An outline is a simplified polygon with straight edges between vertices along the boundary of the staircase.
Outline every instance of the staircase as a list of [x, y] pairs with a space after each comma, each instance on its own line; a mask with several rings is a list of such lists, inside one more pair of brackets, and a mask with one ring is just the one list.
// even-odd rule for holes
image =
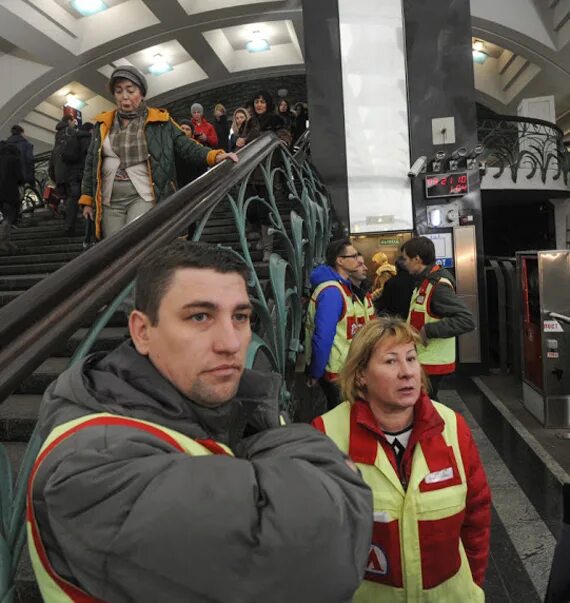
[[[83, 250], [84, 221], [79, 219], [74, 237], [65, 237], [62, 218], [54, 218], [48, 210], [39, 209], [31, 216], [25, 217], [21, 226], [14, 232], [12, 240], [19, 247], [15, 253], [0, 255], [0, 307], [12, 302], [23, 292], [79, 255]], [[88, 332], [89, 323], [84, 325], [44, 362], [6, 399], [0, 403], [0, 442], [7, 448], [15, 475], [36, 422], [42, 397], [46, 388], [68, 365], [73, 354]], [[210, 218], [200, 240], [215, 244], [219, 243], [240, 250], [239, 237], [233, 216], [228, 205], [223, 202]], [[92, 351], [109, 351], [124, 341], [128, 334], [126, 319], [123, 313], [116, 313], [93, 346]], [[26, 549], [19, 565], [17, 585], [17, 600], [27, 603], [33, 603], [42, 601], [34, 579]], [[263, 252], [256, 250], [254, 240], [250, 245], [250, 254], [263, 289], [268, 291], [269, 281], [268, 265], [261, 262]], [[280, 207], [282, 219], [288, 229], [290, 223], [290, 211], [295, 207], [287, 199]], [[283, 248], [277, 235], [274, 242], [274, 251], [280, 252]]]

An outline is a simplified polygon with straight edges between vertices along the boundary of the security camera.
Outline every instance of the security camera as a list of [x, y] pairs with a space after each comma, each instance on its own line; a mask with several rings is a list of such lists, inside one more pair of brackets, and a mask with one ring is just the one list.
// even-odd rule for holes
[[451, 153], [451, 158], [449, 164], [449, 170], [453, 172], [459, 170], [459, 165], [461, 161], [467, 154], [467, 149], [464, 147], [460, 147]]
[[485, 150], [484, 145], [480, 144], [476, 144], [468, 155], [468, 159], [473, 159], [481, 155], [484, 151]]
[[427, 156], [421, 156], [417, 158], [417, 159], [410, 168], [408, 175], [409, 178], [416, 178], [421, 172], [425, 171], [427, 163]]
[[432, 163], [432, 170], [437, 173], [442, 171], [443, 163], [447, 156], [445, 152], [443, 151], [438, 151], [435, 155], [435, 157]]
[[477, 158], [481, 156], [484, 153], [485, 149], [484, 145], [480, 144], [476, 144], [471, 151], [467, 157], [467, 161], [466, 166], [468, 170], [476, 169], [477, 165]]

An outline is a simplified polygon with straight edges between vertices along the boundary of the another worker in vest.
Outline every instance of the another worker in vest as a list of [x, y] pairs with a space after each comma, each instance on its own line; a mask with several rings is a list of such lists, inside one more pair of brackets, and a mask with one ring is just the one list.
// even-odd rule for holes
[[349, 278], [353, 287], [353, 298], [357, 323], [363, 325], [376, 316], [375, 309], [370, 292], [371, 288], [371, 284], [368, 278], [368, 269], [363, 256], [360, 252], [358, 256], [358, 264], [357, 268], [349, 273]]
[[211, 245], [179, 241], [159, 252], [141, 268], [136, 281], [136, 308], [129, 317], [131, 339], [109, 354], [94, 354], [65, 372], [48, 388], [42, 404], [38, 429], [46, 439], [31, 474], [28, 501], [28, 539], [32, 563], [45, 602], [71, 601], [121, 603], [202, 603], [209, 602], [344, 603], [351, 599], [362, 578], [368, 552], [372, 517], [371, 493], [353, 466], [331, 441], [307, 425], [282, 425], [277, 402], [282, 380], [278, 375], [244, 370], [252, 309], [247, 289], [247, 267], [230, 252]]
[[362, 325], [357, 322], [354, 302], [355, 296], [349, 275], [359, 267], [359, 253], [354, 247], [349, 238], [332, 241], [328, 246], [325, 254], [326, 264], [318, 266], [313, 270], [310, 279], [313, 290], [308, 304], [305, 334], [305, 349], [307, 369], [307, 386], [312, 387], [319, 383], [327, 399], [328, 409], [332, 409], [341, 402], [339, 389], [335, 381], [345, 361], [352, 338], [356, 332]]
[[422, 236], [409, 239], [401, 248], [403, 261], [406, 269], [415, 279], [416, 286], [411, 298], [408, 322], [418, 330], [422, 341], [418, 348], [418, 358], [424, 370], [430, 378], [430, 393], [432, 398], [436, 398], [444, 375], [455, 373], [456, 363], [456, 337], [473, 330], [475, 325], [472, 315], [465, 305], [455, 294], [455, 282], [451, 273], [436, 264], [435, 247], [431, 239]]
[[365, 579], [352, 603], [402, 602], [411, 603], [472, 603], [484, 601], [483, 585], [489, 554], [491, 507], [491, 497], [484, 470], [469, 428], [462, 416], [429, 398], [425, 388], [427, 383], [418, 360], [416, 348], [420, 341], [416, 331], [398, 317], [381, 317], [369, 323], [355, 336], [339, 380], [345, 402], [312, 422], [315, 427], [329, 436], [356, 464], [374, 494], [374, 524]]

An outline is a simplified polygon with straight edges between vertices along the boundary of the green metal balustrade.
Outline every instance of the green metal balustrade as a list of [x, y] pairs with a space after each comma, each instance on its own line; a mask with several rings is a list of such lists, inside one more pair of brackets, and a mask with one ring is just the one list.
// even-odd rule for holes
[[[304, 311], [303, 300], [309, 294], [309, 275], [314, 266], [323, 261], [325, 249], [330, 237], [332, 222], [331, 207], [325, 188], [308, 160], [307, 144], [294, 156], [271, 135], [257, 158], [240, 153], [241, 162], [233, 167], [223, 166], [227, 173], [223, 185], [214, 178], [215, 170], [180, 191], [175, 196], [186, 193], [185, 209], [196, 201], [191, 191], [198, 191], [206, 199], [207, 184], [212, 188], [224, 186], [225, 190], [209, 194], [218, 198], [192, 215], [194, 226], [192, 239], [200, 241], [215, 213], [230, 208], [240, 243], [231, 249], [250, 267], [250, 294], [254, 309], [254, 333], [247, 357], [247, 366], [262, 365], [281, 374], [284, 378], [280, 405], [293, 416], [295, 407], [292, 385], [297, 356], [302, 350], [301, 339]], [[35, 430], [29, 442], [15, 485], [6, 449], [0, 445], [0, 603], [14, 603], [16, 569], [26, 540], [25, 515], [26, 481], [41, 445], [40, 435]], [[269, 278], [264, 281], [256, 271], [247, 235], [246, 218], [249, 207], [260, 203], [268, 209], [276, 250], [271, 256], [268, 268]], [[69, 363], [75, 363], [89, 353], [102, 330], [123, 302], [132, 293], [134, 282], [125, 283], [121, 291], [98, 316]], [[281, 209], [284, 203], [291, 207], [289, 224], [284, 221]], [[177, 229], [173, 227], [170, 232], [178, 236], [187, 229], [188, 222], [182, 221]], [[72, 262], [97, 252], [98, 245]], [[246, 173], [238, 180], [230, 176], [238, 170]], [[0, 352], [0, 396], [2, 392], [2, 356]], [[8, 307], [0, 311], [0, 321]], [[46, 282], [41, 282], [36, 287], [46, 287]], [[150, 214], [159, 214], [159, 206]], [[155, 227], [158, 232], [162, 226], [156, 223]], [[36, 366], [43, 359], [38, 356]]]

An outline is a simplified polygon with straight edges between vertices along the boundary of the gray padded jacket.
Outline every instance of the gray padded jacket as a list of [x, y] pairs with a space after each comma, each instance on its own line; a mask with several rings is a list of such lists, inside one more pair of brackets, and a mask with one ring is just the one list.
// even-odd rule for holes
[[44, 545], [54, 570], [98, 599], [112, 603], [343, 603], [349, 601], [361, 580], [368, 553], [372, 524], [371, 492], [330, 440], [306, 424], [280, 427], [277, 397], [281, 382], [279, 376], [245, 371], [236, 398], [220, 408], [210, 409], [194, 404], [162, 377], [147, 358], [138, 354], [129, 341], [106, 356], [96, 353], [62, 374], [46, 391], [40, 414], [40, 431], [45, 438], [55, 426], [87, 414], [105, 412], [154, 422], [193, 438], [211, 438], [230, 446], [237, 457], [217, 456], [189, 457], [149, 433], [123, 426], [93, 426], [71, 435], [48, 456], [34, 481], [33, 502]]

